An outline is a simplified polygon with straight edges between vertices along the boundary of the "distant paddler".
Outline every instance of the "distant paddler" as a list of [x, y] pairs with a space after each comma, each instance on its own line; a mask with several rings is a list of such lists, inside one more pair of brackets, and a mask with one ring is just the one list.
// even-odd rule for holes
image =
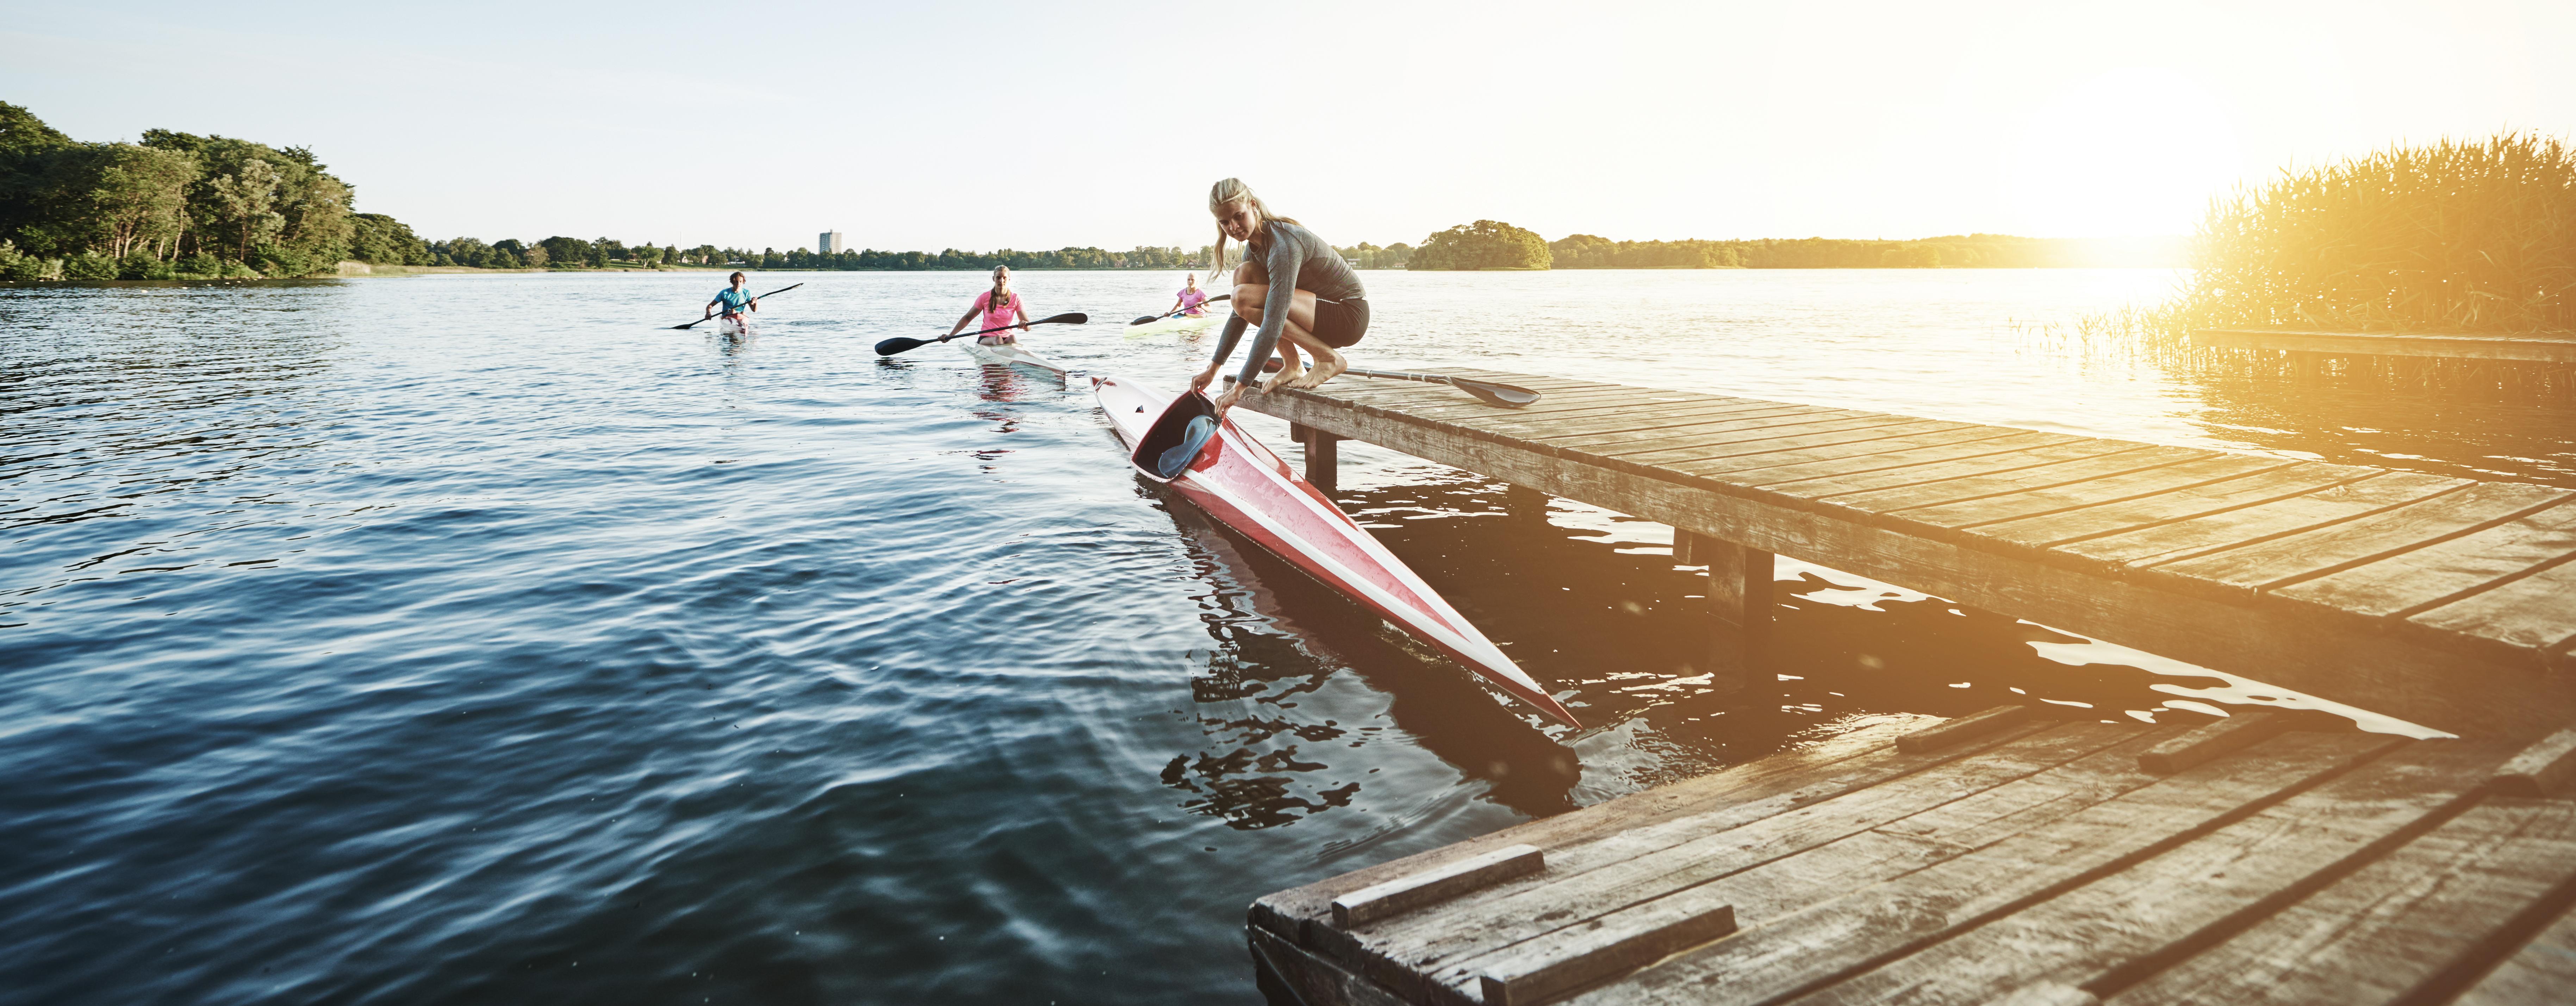
[[[1349, 364], [1338, 350], [1358, 343], [1368, 327], [1369, 311], [1362, 285], [1351, 268], [1328, 242], [1292, 219], [1274, 214], [1240, 179], [1227, 178], [1212, 186], [1208, 206], [1219, 227], [1214, 260], [1222, 268], [1228, 239], [1244, 242], [1245, 259], [1234, 275], [1233, 314], [1225, 324], [1208, 367], [1192, 379], [1191, 388], [1202, 391], [1213, 382], [1246, 328], [1256, 320], [1260, 325], [1235, 383], [1214, 400], [1220, 410], [1230, 409], [1258, 378], [1275, 347], [1286, 365], [1263, 389], [1315, 387], [1343, 372]], [[1299, 349], [1315, 357], [1311, 372], [1301, 364]]]
[[1201, 306], [1207, 302], [1209, 295], [1197, 285], [1195, 272], [1185, 275], [1185, 288], [1179, 292], [1174, 305], [1162, 314], [1167, 317], [1177, 314], [1189, 317], [1201, 317], [1206, 315]]
[[[979, 294], [971, 307], [952, 328], [950, 336], [966, 331], [980, 314], [986, 320], [977, 328], [994, 329], [1016, 325], [1019, 332], [1029, 331], [1030, 318], [1023, 301], [1010, 287], [1010, 269], [1001, 265], [992, 272], [993, 287]], [[981, 345], [1003, 345], [1016, 343], [1016, 332], [1001, 331], [976, 337]]]
[[705, 307], [706, 315], [701, 321], [716, 317], [720, 308], [725, 323], [747, 327], [746, 313], [758, 309], [759, 298], [748, 292], [746, 274], [737, 270], [731, 274], [729, 287], [719, 291]]

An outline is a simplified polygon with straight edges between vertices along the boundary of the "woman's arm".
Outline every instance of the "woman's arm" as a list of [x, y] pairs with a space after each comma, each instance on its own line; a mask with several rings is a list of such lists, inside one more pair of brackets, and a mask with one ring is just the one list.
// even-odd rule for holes
[[1026, 309], [1024, 298], [1015, 295], [1012, 299], [1018, 328], [1024, 332], [1029, 331], [1030, 314]]
[[984, 310], [980, 305], [971, 308], [963, 315], [953, 327], [949, 335], [953, 336], [964, 330], [970, 322]]

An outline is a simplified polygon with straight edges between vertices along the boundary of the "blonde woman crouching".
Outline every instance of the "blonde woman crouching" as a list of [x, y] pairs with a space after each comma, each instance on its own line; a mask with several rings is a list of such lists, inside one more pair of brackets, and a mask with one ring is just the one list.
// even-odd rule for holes
[[[1214, 400], [1220, 411], [1230, 409], [1261, 375], [1262, 366], [1276, 348], [1286, 367], [1261, 389], [1316, 387], [1341, 373], [1349, 364], [1338, 350], [1356, 344], [1365, 333], [1370, 319], [1364, 289], [1354, 272], [1329, 243], [1292, 219], [1275, 214], [1239, 179], [1229, 178], [1214, 184], [1208, 206], [1218, 225], [1215, 267], [1223, 267], [1228, 239], [1243, 242], [1246, 258], [1235, 274], [1231, 300], [1233, 313], [1225, 324], [1209, 365], [1191, 381], [1192, 390], [1204, 390], [1216, 377], [1245, 330], [1257, 321], [1259, 327], [1235, 383]], [[1301, 363], [1300, 349], [1316, 359], [1311, 371]]]

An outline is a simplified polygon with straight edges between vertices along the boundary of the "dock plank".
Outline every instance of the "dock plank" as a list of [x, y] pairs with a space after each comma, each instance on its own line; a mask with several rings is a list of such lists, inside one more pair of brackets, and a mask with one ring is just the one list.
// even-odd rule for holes
[[2354, 520], [2238, 548], [2233, 548], [2154, 566], [2160, 571], [2259, 590], [2387, 556], [2564, 502], [2576, 493], [2517, 483], [2478, 483], [2470, 487]]
[[1889, 510], [1910, 519], [1942, 527], [1973, 528], [2010, 521], [2132, 501], [2147, 504], [2183, 491], [2241, 477], [2280, 471], [2298, 463], [2283, 459], [2240, 455], [2220, 455], [2152, 469], [2106, 476], [2075, 486], [2052, 486], [1952, 502]]
[[1890, 466], [1869, 466], [1850, 471], [1816, 471], [1796, 477], [1764, 482], [1763, 488], [1807, 499], [1924, 485], [1960, 479], [2002, 475], [2045, 466], [2135, 453], [2145, 448], [2077, 437], [2022, 446], [2016, 449]]
[[2187, 521], [2197, 518], [2302, 496], [2375, 476], [2376, 470], [2315, 463], [2299, 463], [2142, 498], [2090, 504], [2053, 513], [1970, 526], [1997, 537], [2039, 545], [2054, 546]]
[[2035, 433], [1988, 426], [1973, 425], [1833, 446], [1762, 453], [1673, 466], [1679, 472], [1717, 478], [1735, 484], [1760, 487], [1814, 478], [1856, 474], [1941, 462], [1991, 456], [2080, 440], [2068, 435]]
[[2466, 480], [2397, 472], [2382, 472], [2372, 477], [2256, 506], [2204, 515], [2179, 523], [2151, 526], [2091, 539], [2058, 543], [2056, 547], [2100, 560], [2142, 566], [2172, 562], [2311, 530], [2410, 504], [2473, 484]]
[[[1935, 431], [1966, 424], [1945, 424], [1929, 421], [1885, 421], [1871, 413], [1852, 415], [1777, 417], [1781, 422], [1749, 423], [1731, 430], [1712, 429], [1693, 434], [1690, 447], [1655, 447], [1650, 453], [1676, 451], [1705, 456], [1725, 455], [1771, 447], [1770, 442], [1819, 434], [1838, 434], [1848, 436], [1885, 437]], [[1556, 441], [1552, 445], [1571, 452], [1605, 458], [1621, 458], [1630, 453], [1626, 445], [1638, 443], [1673, 444], [1678, 440], [1660, 436], [1660, 430]]]
[[1518, 417], [1503, 415], [1460, 422], [1475, 430], [1519, 437], [1534, 443], [1555, 443], [1583, 440], [1611, 434], [1641, 434], [1693, 424], [1746, 422], [1795, 415], [1816, 415], [1830, 411], [1803, 406], [1710, 404], [1653, 409], [1630, 407], [1582, 418]]
[[[1817, 848], [2064, 766], [2141, 736], [2139, 728], [2092, 723], [2063, 725], [1942, 766], [1730, 828], [1640, 837], [1629, 854], [1589, 870], [1550, 871], [1541, 883], [1526, 886], [1508, 895], [1362, 931], [1319, 947], [1338, 959], [1364, 962], [1363, 973], [1384, 979], [1429, 972], [1437, 980], [1463, 989], [1482, 972], [1486, 958], [1545, 934], [1588, 924], [1594, 918]], [[1741, 919], [1754, 920], [1758, 911], [1737, 902]], [[1910, 855], [1900, 869], [1919, 865]]]
[[1880, 962], [1915, 950], [2047, 896], [2083, 884], [2216, 828], [2376, 755], [2397, 741], [2360, 735], [2287, 734], [2250, 749], [2249, 754], [2189, 769], [1978, 850], [1745, 929], [1729, 939], [1666, 960], [1612, 986], [1576, 996], [1574, 1003], [1766, 1003], [1814, 990]]
[[2476, 948], [2558, 885], [2576, 876], [2576, 804], [2552, 801], [2493, 801], [2474, 807], [2380, 859], [2207, 951], [2109, 998], [2121, 1006], [2220, 1002], [2264, 1006], [2330, 1003], [2358, 1006], [2397, 1002], [2470, 958]]
[[[2512, 751], [2510, 746], [2420, 742], [2113, 874], [1793, 1001], [1807, 1005], [1896, 1001], [1923, 1006], [1978, 1006], [2034, 984], [2086, 984], [2212, 933], [2222, 936], [2273, 913], [2281, 906], [2404, 843], [2411, 830], [2431, 825], [2446, 811], [2473, 801], [2488, 772]], [[2222, 995], [2206, 1001], [2241, 1001]]]
[[1804, 482], [1778, 487], [1781, 491], [1832, 502], [1848, 508], [1881, 513], [1945, 505], [2041, 489], [2098, 482], [2103, 479], [2182, 464], [2227, 457], [2213, 452], [2171, 447], [2138, 447], [2076, 459], [1986, 474], [1913, 482], [1885, 489], [1854, 491]]
[[2423, 626], [2494, 640], [2511, 647], [2539, 649], [2548, 653], [2553, 663], [2566, 667], [2571, 645], [2576, 645], [2576, 565], [2576, 563], [2562, 561], [2530, 575], [2407, 617], [2409, 621]]
[[[1800, 451], [1839, 449], [1863, 449], [1880, 442], [1953, 428], [1952, 424], [1925, 421], [1883, 426], [1872, 426], [1790, 435], [1680, 452], [1691, 457], [1674, 463], [1665, 470], [1679, 472], [1683, 467], [1696, 468], [1722, 466], [1742, 460]], [[1652, 456], [1640, 455], [1621, 459], [1630, 463], [1644, 463], [1640, 459]]]
[[1557, 449], [1601, 457], [1617, 457], [1635, 454], [1665, 454], [1694, 452], [1704, 448], [1728, 446], [1756, 440], [1807, 433], [1905, 425], [1924, 421], [1864, 411], [1830, 409], [1794, 415], [1669, 427], [1649, 436], [1626, 436], [1611, 438], [1585, 438], [1554, 443]]
[[2495, 582], [2576, 553], [2576, 503], [2546, 509], [2462, 536], [2408, 550], [2346, 570], [2277, 589], [2278, 596], [2375, 616], [2406, 614], [2469, 595]]
[[2576, 989], [2576, 911], [2562, 910], [2563, 914], [2503, 960], [2456, 999], [2452, 1006], [2551, 1006], [2565, 1002], [2571, 989]]
[[1959, 754], [1905, 755], [1893, 748], [1896, 736], [1938, 721], [1935, 717], [1899, 715], [1820, 742], [1682, 782], [1605, 802], [1451, 845], [1410, 855], [1263, 897], [1253, 904], [1249, 921], [1291, 939], [1300, 939], [1306, 923], [1330, 919], [1329, 903], [1335, 897], [1514, 844], [1531, 843], [1557, 859], [1562, 849], [1693, 813], [1751, 808], [1778, 812], [1819, 797], [1951, 760]]

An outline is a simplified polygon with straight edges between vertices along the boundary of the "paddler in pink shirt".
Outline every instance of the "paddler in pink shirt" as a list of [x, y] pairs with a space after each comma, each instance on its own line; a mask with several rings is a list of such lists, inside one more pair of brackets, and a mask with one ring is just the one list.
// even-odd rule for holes
[[1179, 294], [1173, 307], [1165, 312], [1166, 317], [1177, 312], [1192, 317], [1200, 317], [1205, 315], [1199, 306], [1207, 301], [1208, 295], [1197, 286], [1195, 273], [1186, 275], [1185, 287]]
[[[980, 314], [985, 320], [979, 329], [990, 329], [1016, 325], [1020, 332], [1028, 331], [1030, 318], [1021, 299], [1009, 287], [1010, 271], [1006, 265], [993, 270], [993, 288], [978, 295], [972, 306], [951, 329], [952, 336], [964, 331]], [[985, 346], [1016, 343], [1016, 333], [1005, 331], [979, 336], [977, 341]]]

